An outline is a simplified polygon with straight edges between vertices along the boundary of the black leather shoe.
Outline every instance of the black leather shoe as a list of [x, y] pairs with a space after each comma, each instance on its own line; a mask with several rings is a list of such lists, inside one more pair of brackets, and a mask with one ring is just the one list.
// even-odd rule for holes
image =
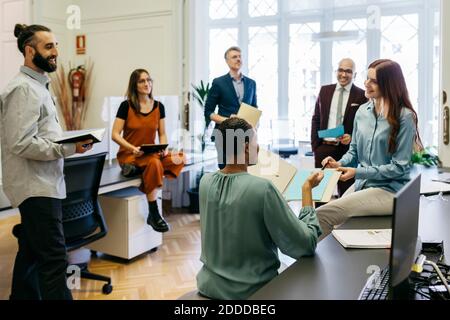
[[152, 202], [149, 202], [149, 213], [147, 219], [147, 224], [149, 224], [155, 231], [160, 232], [166, 232], [170, 229], [168, 224], [167, 223], [160, 214], [158, 208], [156, 201]]
[[156, 231], [161, 233], [169, 231], [170, 228], [166, 221], [161, 217], [154, 219], [155, 218], [151, 216], [153, 215], [149, 213], [148, 217], [147, 218], [147, 224], [148, 224]]
[[134, 165], [130, 164], [124, 164], [122, 167], [122, 175], [125, 177], [133, 177], [141, 174], [142, 173], [140, 169]]

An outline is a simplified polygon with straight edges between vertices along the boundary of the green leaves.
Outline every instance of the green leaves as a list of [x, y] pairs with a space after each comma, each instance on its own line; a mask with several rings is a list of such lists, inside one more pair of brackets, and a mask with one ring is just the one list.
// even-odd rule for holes
[[202, 107], [204, 107], [206, 102], [207, 96], [209, 92], [210, 88], [210, 84], [208, 83], [205, 85], [203, 81], [201, 80], [199, 85], [196, 86], [192, 84], [191, 85], [194, 90], [192, 93], [194, 98], [201, 106]]
[[428, 147], [420, 151], [414, 152], [411, 158], [412, 163], [414, 164], [418, 164], [423, 165], [427, 167], [440, 166], [441, 162], [438, 156], [432, 151], [433, 147]]
[[[210, 83], [206, 83], [206, 84], [201, 80], [199, 85], [195, 86], [196, 85], [191, 84], [193, 90], [192, 94], [194, 98], [200, 105], [203, 109], [205, 106], [206, 102], [210, 89]], [[205, 132], [208, 127], [211, 121], [210, 119], [205, 118]]]

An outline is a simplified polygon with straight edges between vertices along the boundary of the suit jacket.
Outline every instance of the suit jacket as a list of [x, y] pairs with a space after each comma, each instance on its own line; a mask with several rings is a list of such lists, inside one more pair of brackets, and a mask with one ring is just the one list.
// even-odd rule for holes
[[[231, 114], [237, 114], [240, 106], [239, 100], [232, 82], [231, 74], [225, 74], [225, 75], [214, 79], [206, 101], [204, 113], [206, 118], [209, 119], [211, 114], [215, 112], [216, 107], [218, 104], [218, 114], [225, 117], [230, 117]], [[256, 82], [248, 77], [242, 76], [244, 87], [244, 94], [242, 102], [252, 106], [257, 107], [256, 88]]]
[[[326, 85], [321, 87], [318, 97], [316, 101], [314, 113], [312, 118], [311, 135], [311, 142], [313, 151], [319, 146], [321, 145], [322, 141], [318, 136], [318, 131], [321, 130], [327, 129], [331, 104], [334, 92], [336, 88], [336, 84]], [[355, 115], [360, 105], [364, 104], [368, 100], [365, 96], [365, 91], [353, 84], [350, 91], [347, 106], [346, 105], [343, 121], [344, 129], [345, 133], [352, 134]], [[347, 150], [349, 146], [342, 146]]]

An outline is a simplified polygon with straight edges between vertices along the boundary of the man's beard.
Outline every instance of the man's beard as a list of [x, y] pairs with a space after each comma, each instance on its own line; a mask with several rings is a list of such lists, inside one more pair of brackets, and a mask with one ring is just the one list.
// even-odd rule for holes
[[49, 73], [56, 71], [57, 67], [57, 63], [54, 64], [49, 61], [54, 58], [56, 63], [56, 61], [56, 56], [50, 56], [46, 58], [44, 58], [36, 49], [36, 53], [32, 60], [35, 65], [42, 70]]

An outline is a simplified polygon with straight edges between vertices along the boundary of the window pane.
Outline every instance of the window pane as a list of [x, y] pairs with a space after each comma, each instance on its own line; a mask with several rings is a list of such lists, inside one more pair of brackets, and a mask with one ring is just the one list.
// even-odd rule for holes
[[249, 13], [250, 17], [268, 16], [275, 15], [277, 14], [278, 10], [278, 0], [249, 0]]
[[411, 101], [415, 110], [418, 111], [418, 67], [419, 59], [418, 55], [419, 51], [418, 44], [418, 14], [411, 14], [409, 15], [383, 16], [381, 19], [381, 29], [382, 33], [381, 42], [381, 57], [394, 60], [400, 64], [406, 81]]
[[440, 85], [440, 48], [440, 11], [436, 11], [434, 15], [434, 32], [433, 55], [433, 113], [431, 123], [427, 123], [425, 127], [426, 129], [423, 134], [424, 144], [427, 146], [438, 146], [438, 131], [439, 111], [441, 102]]
[[249, 27], [249, 55], [248, 60], [249, 72], [249, 76], [257, 82], [257, 88], [258, 106], [263, 112], [261, 120], [260, 127], [265, 129], [259, 131], [259, 138], [262, 143], [268, 143], [270, 137], [264, 134], [270, 134], [269, 130], [265, 130], [269, 127], [270, 119], [276, 119], [278, 115], [278, 51], [277, 26], [267, 26], [263, 27]]
[[[357, 30], [359, 33], [359, 37], [353, 40], [337, 41], [333, 41], [333, 68], [336, 69], [340, 60], [344, 58], [351, 58], [356, 63], [356, 78], [354, 83], [361, 88], [364, 88], [364, 76], [367, 64], [367, 54], [366, 31], [367, 19], [350, 19], [348, 20], [338, 20], [334, 21], [334, 31], [348, 31]], [[335, 74], [333, 71], [333, 82], [336, 78]]]
[[310, 136], [311, 119], [314, 111], [315, 101], [320, 88], [320, 43], [311, 39], [311, 35], [320, 31], [320, 23], [308, 23], [306, 24], [291, 24], [289, 31], [290, 42], [289, 45], [289, 97], [288, 114], [290, 119], [295, 119], [296, 135], [297, 140], [301, 140], [310, 141]]
[[217, 19], [221, 19], [236, 18], [238, 15], [238, 5], [237, 0], [210, 0], [209, 9], [209, 14], [210, 18], [214, 20]]
[[224, 55], [225, 51], [232, 46], [236, 46], [238, 42], [238, 28], [225, 28], [223, 29], [211, 29], [210, 32], [209, 55], [209, 71], [210, 79], [220, 76], [228, 72], [228, 67], [225, 62]]

